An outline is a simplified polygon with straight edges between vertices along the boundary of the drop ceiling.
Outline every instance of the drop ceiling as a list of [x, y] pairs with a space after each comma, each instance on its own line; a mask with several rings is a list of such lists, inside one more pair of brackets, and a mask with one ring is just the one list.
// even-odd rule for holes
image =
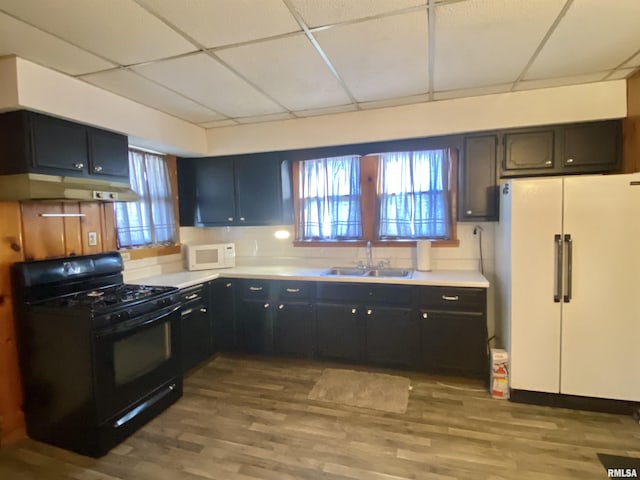
[[207, 128], [302, 117], [487, 94], [628, 78], [640, 65], [640, 0], [395, 0], [0, 0], [0, 55], [16, 55], [166, 113]]

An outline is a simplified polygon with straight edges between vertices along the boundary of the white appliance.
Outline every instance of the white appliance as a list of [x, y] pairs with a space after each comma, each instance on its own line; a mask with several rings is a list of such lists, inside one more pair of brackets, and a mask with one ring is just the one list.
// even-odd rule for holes
[[640, 173], [635, 174], [561, 177], [510, 180], [501, 185], [500, 221], [497, 229], [496, 248], [499, 308], [504, 342], [510, 357], [510, 385], [511, 389], [635, 401], [640, 401], [640, 380], [636, 370], [640, 364]]
[[222, 243], [220, 244], [203, 244], [183, 245], [183, 251], [184, 265], [187, 270], [200, 270], [226, 268], [235, 267], [235, 245], [232, 243]]

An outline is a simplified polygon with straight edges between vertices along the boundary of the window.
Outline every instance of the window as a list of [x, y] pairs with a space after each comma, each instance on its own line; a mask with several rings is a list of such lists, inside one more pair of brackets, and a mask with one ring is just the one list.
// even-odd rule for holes
[[455, 151], [447, 149], [384, 153], [376, 155], [336, 157], [296, 162], [294, 166], [294, 189], [297, 193], [295, 205], [296, 215], [296, 238], [299, 244], [309, 244], [315, 241], [366, 241], [387, 242], [426, 239], [455, 242], [455, 223], [453, 217], [455, 193]]
[[129, 162], [131, 187], [141, 198], [136, 202], [117, 203], [115, 208], [118, 244], [119, 248], [164, 245], [176, 243], [177, 237], [174, 204], [174, 197], [168, 165], [163, 156], [135, 150], [129, 150]]

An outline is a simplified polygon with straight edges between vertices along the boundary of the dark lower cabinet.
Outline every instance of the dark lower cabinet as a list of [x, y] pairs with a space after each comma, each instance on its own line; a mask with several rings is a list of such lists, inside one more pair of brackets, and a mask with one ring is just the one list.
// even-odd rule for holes
[[358, 305], [351, 304], [316, 303], [316, 324], [317, 354], [319, 358], [356, 362], [362, 361], [362, 331]]
[[245, 299], [240, 301], [238, 312], [238, 345], [240, 350], [247, 353], [269, 354], [273, 353], [273, 332], [272, 317], [271, 313], [272, 307], [268, 300], [249, 300]]
[[408, 367], [417, 366], [416, 359], [419, 347], [419, 325], [412, 313], [412, 309], [408, 308], [369, 306], [364, 311], [365, 327], [365, 358], [368, 363], [403, 366]]
[[182, 309], [181, 318], [182, 369], [184, 373], [209, 358], [211, 354], [211, 326], [208, 311], [204, 304], [194, 304]]
[[274, 343], [275, 353], [287, 356], [310, 357], [314, 354], [315, 346], [315, 309], [312, 304], [298, 303], [279, 303], [274, 311]]
[[210, 293], [211, 314], [213, 327], [213, 340], [212, 351], [229, 352], [237, 351], [236, 338], [235, 290], [236, 279], [217, 279], [211, 282]]
[[487, 351], [486, 322], [483, 314], [477, 313], [447, 312], [422, 310], [420, 314], [421, 326], [421, 349], [422, 365], [426, 370], [449, 373], [460, 373], [472, 376], [485, 376], [488, 368]]

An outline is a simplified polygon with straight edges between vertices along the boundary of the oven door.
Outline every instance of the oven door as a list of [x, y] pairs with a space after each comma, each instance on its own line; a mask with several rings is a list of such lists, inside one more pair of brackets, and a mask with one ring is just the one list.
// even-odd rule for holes
[[156, 389], [179, 376], [179, 305], [172, 305], [148, 314], [113, 325], [95, 332], [94, 337], [95, 386], [96, 392], [98, 422], [102, 423], [119, 413], [134, 405]]

